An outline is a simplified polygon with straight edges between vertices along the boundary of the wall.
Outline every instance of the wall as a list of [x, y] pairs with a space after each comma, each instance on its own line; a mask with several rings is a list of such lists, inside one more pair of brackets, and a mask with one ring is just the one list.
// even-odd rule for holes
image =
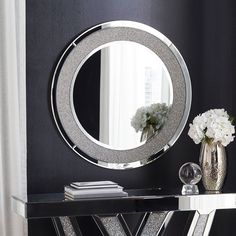
[[[127, 188], [143, 188], [152, 187], [179, 188], [181, 184], [178, 179], [178, 169], [186, 161], [198, 162], [199, 146], [195, 145], [187, 135], [188, 125], [173, 148], [160, 159], [142, 168], [131, 170], [121, 171], [109, 170], [94, 166], [77, 156], [63, 141], [55, 125], [51, 114], [50, 101], [50, 85], [56, 64], [62, 52], [71, 40], [90, 27], [103, 22], [114, 20], [132, 20], [147, 24], [157, 29], [167, 36], [176, 46], [183, 56], [189, 69], [193, 88], [193, 98], [191, 112], [188, 123], [198, 114], [210, 108], [225, 108], [232, 114], [236, 114], [236, 108], [234, 94], [236, 87], [234, 76], [235, 72], [236, 52], [234, 42], [236, 38], [235, 24], [236, 13], [234, 0], [223, 1], [183, 0], [179, 1], [169, 0], [119, 0], [115, 1], [107, 0], [76, 0], [43, 0], [37, 1], [27, 0], [26, 20], [27, 32], [27, 110], [28, 180], [28, 193], [62, 192], [64, 185], [74, 181], [84, 181], [106, 179], [114, 180]], [[230, 235], [233, 225], [232, 219], [236, 216], [236, 212], [231, 211], [217, 212], [211, 235]], [[50, 220], [29, 220], [29, 235], [55, 235]], [[234, 156], [236, 145], [232, 144], [228, 147], [229, 169], [225, 189], [234, 189], [236, 174], [233, 168], [236, 164]], [[173, 225], [176, 235], [181, 233], [180, 227]], [[182, 223], [187, 218], [182, 214]]]

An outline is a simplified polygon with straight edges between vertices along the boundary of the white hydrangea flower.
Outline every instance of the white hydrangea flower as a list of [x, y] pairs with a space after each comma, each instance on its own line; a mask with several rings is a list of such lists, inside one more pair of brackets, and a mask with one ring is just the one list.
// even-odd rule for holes
[[234, 138], [233, 134], [235, 133], [235, 129], [231, 122], [229, 118], [230, 118], [226, 111], [223, 109], [212, 109], [208, 111], [195, 117], [193, 121], [193, 124], [190, 124], [190, 128], [188, 134], [193, 140], [196, 144], [197, 144], [207, 139], [212, 141], [213, 142], [221, 142], [223, 146], [227, 146], [228, 144], [234, 140]]
[[161, 128], [164, 124], [167, 118], [169, 107], [164, 103], [158, 103], [154, 104], [149, 105], [151, 106], [143, 107], [137, 109], [136, 113], [132, 119], [131, 120], [131, 124], [133, 128], [134, 128], [136, 132], [141, 131], [143, 131], [143, 129], [149, 126], [152, 126], [155, 131], [160, 130]]
[[147, 118], [146, 113], [147, 113], [147, 109], [144, 107], [140, 107], [142, 108], [137, 109], [135, 116], [132, 118], [131, 122], [132, 128], [133, 126], [136, 132], [141, 131], [142, 131], [144, 127], [146, 127]]
[[195, 143], [195, 144], [199, 144], [203, 139], [204, 137], [204, 133], [202, 129], [200, 129], [200, 127], [194, 124], [190, 124], [190, 128], [188, 134], [191, 137]]

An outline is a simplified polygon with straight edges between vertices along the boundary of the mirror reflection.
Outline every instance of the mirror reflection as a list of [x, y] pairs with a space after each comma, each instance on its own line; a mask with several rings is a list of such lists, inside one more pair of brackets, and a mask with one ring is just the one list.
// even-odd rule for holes
[[117, 41], [105, 45], [99, 50], [93, 53], [85, 62], [80, 69], [75, 80], [73, 91], [73, 105], [75, 115], [88, 137], [96, 140], [101, 144], [111, 149], [122, 150], [132, 149], [141, 145], [155, 134], [158, 133], [165, 124], [166, 119], [168, 119], [168, 112], [173, 102], [173, 90], [170, 75], [161, 59], [151, 50], [140, 44], [128, 41]]

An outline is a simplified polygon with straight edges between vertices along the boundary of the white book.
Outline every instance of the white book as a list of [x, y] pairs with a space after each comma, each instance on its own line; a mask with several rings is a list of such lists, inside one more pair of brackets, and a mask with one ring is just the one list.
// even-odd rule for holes
[[120, 186], [116, 183], [111, 181], [91, 181], [89, 182], [72, 182], [70, 185], [75, 188], [80, 189], [101, 188], [113, 188], [118, 187]]
[[90, 194], [76, 195], [72, 195], [66, 192], [65, 193], [65, 198], [71, 200], [79, 199], [94, 198], [103, 198], [120, 197], [125, 197], [129, 195], [125, 192], [113, 193], [105, 193], [107, 194], [102, 193]]
[[100, 194], [117, 193], [123, 192], [123, 187], [109, 188], [92, 189], [76, 189], [70, 186], [65, 186], [64, 189], [65, 193], [69, 193], [69, 194], [74, 196], [77, 195], [83, 195]]

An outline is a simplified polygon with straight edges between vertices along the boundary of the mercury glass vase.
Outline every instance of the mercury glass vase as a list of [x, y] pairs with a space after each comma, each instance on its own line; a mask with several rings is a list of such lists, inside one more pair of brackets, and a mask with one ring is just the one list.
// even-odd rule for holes
[[155, 131], [152, 125], [148, 125], [150, 126], [145, 127], [142, 132], [141, 135], [140, 142], [147, 141], [154, 136], [155, 132]]
[[200, 164], [202, 171], [202, 178], [203, 184], [206, 190], [209, 191], [220, 192], [223, 186], [226, 174], [227, 168], [227, 161], [225, 148], [220, 142], [214, 143], [210, 143], [202, 142], [200, 154]]

